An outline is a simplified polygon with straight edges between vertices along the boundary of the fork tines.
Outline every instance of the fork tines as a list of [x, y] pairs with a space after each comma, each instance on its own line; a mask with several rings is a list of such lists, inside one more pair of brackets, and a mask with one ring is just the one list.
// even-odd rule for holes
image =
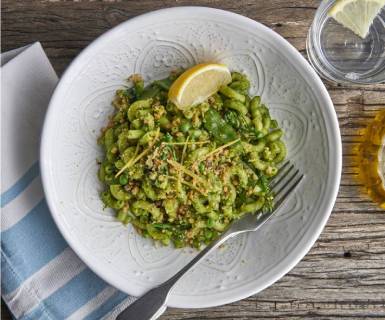
[[270, 183], [270, 188], [271, 192], [275, 195], [274, 206], [274, 210], [278, 209], [286, 198], [291, 194], [303, 179], [304, 175], [300, 173], [300, 170], [295, 168], [294, 164], [290, 165], [290, 161], [286, 161], [280, 168], [278, 173]]

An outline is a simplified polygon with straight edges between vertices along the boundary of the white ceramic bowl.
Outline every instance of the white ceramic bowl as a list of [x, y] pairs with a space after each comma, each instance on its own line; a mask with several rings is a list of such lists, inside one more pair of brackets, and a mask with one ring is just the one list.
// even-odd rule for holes
[[269, 223], [256, 233], [239, 237], [229, 242], [183, 278], [174, 289], [168, 300], [170, 306], [187, 308], [216, 306], [242, 299], [258, 292], [275, 282], [297, 264], [312, 246], [322, 230], [330, 214], [337, 195], [341, 170], [341, 143], [337, 118], [330, 98], [323, 84], [304, 58], [284, 39], [268, 28], [252, 20], [230, 12], [200, 7], [178, 7], [151, 12], [123, 23], [98, 38], [77, 57], [64, 74], [51, 100], [43, 131], [41, 150], [41, 167], [45, 193], [54, 219], [65, 239], [86, 264], [101, 277], [122, 291], [138, 296], [168, 278], [195, 255], [194, 250], [155, 246], [150, 240], [143, 239], [130, 227], [125, 227], [115, 220], [111, 211], [103, 211], [99, 195], [101, 188], [96, 176], [97, 170], [96, 158], [101, 155], [96, 140], [112, 109], [110, 105], [115, 90], [125, 84], [125, 79], [133, 73], [141, 73], [147, 81], [165, 77], [174, 67], [187, 67], [203, 61], [219, 61], [248, 75], [253, 85], [250, 93], [260, 95], [284, 129], [290, 158], [307, 175], [294, 196]]

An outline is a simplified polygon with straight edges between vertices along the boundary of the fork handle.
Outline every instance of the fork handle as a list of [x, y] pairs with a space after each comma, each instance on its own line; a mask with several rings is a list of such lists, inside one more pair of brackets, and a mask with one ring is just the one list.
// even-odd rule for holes
[[116, 320], [147, 320], [154, 319], [166, 310], [165, 304], [169, 293], [178, 280], [196, 264], [213, 250], [234, 235], [228, 228], [223, 234], [205, 248], [177, 273], [168, 280], [149, 291], [130, 305], [117, 316]]

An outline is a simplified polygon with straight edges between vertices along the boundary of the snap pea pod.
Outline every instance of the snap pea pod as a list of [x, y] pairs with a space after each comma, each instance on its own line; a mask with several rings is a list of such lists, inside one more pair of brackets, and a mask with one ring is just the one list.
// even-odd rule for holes
[[159, 95], [161, 91], [159, 87], [157, 86], [150, 86], [144, 89], [139, 97], [141, 99], [145, 100], [149, 99], [154, 98]]
[[229, 99], [225, 101], [224, 106], [225, 108], [232, 109], [238, 111], [241, 115], [245, 115], [248, 113], [248, 109], [247, 108], [244, 104], [239, 101]]
[[221, 93], [225, 96], [231, 99], [233, 99], [242, 102], [242, 103], [245, 102], [245, 97], [244, 95], [239, 93], [235, 90], [231, 88], [228, 86], [222, 86], [219, 91]]
[[168, 77], [169, 78], [166, 78], [161, 80], [157, 80], [153, 82], [153, 85], [159, 87], [160, 89], [168, 91], [170, 88], [174, 80]]
[[144, 88], [144, 83], [143, 79], [139, 78], [141, 79], [139, 79], [135, 81], [134, 82], [134, 88], [133, 86], [135, 94], [136, 97], [140, 97], [143, 92]]
[[204, 119], [204, 126], [209, 133], [213, 136], [214, 140], [219, 143], [224, 144], [234, 140], [238, 138], [236, 131], [228, 124], [225, 122], [218, 112], [213, 109], [209, 109], [206, 113]]

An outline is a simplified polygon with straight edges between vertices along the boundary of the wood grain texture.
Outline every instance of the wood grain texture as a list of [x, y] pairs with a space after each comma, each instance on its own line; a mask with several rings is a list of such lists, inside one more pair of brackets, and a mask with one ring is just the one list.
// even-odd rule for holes
[[[385, 319], [385, 212], [374, 205], [362, 192], [357, 176], [356, 148], [362, 140], [361, 131], [379, 109], [385, 109], [385, 85], [361, 86], [345, 86], [326, 83], [339, 118], [343, 144], [343, 173], [339, 195], [332, 214], [324, 231], [312, 249], [292, 271], [275, 284], [257, 295], [236, 303], [214, 308], [189, 310], [169, 309], [160, 320], [186, 319], [190, 320], [211, 319], [341, 319]], [[142, 13], [161, 8], [184, 5], [200, 5], [220, 8], [242, 14], [258, 21], [277, 31], [305, 55], [305, 41], [307, 32], [320, 1], [312, 0], [206, 0], [189, 1], [181, 0], [90, 1], [26, 1], [2, 0], [2, 51], [22, 46], [39, 40], [45, 49], [56, 71], [60, 75], [76, 55], [96, 37], [119, 23]], [[3, 309], [2, 319], [9, 319]]]

